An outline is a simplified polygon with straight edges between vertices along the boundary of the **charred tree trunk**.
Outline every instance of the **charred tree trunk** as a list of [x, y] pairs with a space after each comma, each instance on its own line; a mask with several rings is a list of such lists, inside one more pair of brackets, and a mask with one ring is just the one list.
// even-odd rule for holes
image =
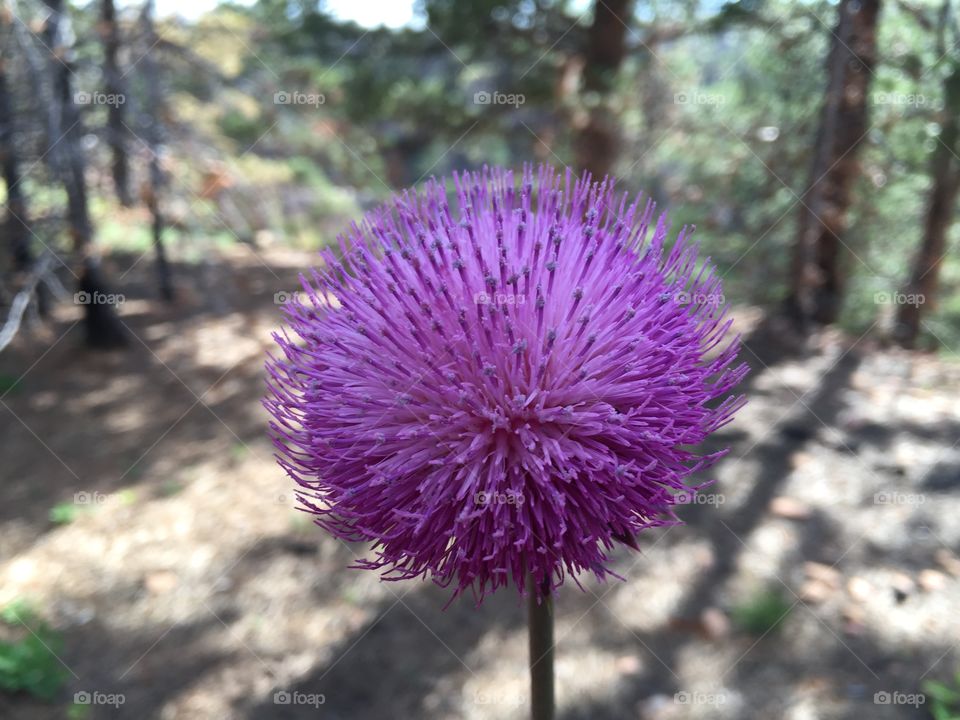
[[817, 135], [809, 183], [801, 198], [803, 204], [795, 243], [787, 310], [804, 329], [810, 321], [828, 325], [837, 319], [843, 298], [842, 237], [846, 231], [853, 186], [859, 174], [857, 149], [867, 131], [867, 96], [877, 52], [876, 31], [880, 0], [840, 0], [838, 19], [827, 61], [828, 82]]
[[595, 179], [601, 179], [611, 171], [618, 152], [619, 142], [619, 133], [613, 110], [608, 101], [608, 97], [614, 88], [617, 74], [625, 58], [627, 25], [632, 19], [632, 0], [596, 0], [594, 7], [594, 18], [587, 37], [583, 74], [583, 99], [587, 106], [587, 119], [575, 140], [576, 161], [580, 169], [589, 171]]
[[960, 127], [960, 65], [955, 65], [944, 84], [945, 107], [941, 133], [933, 153], [931, 171], [932, 183], [921, 244], [912, 268], [909, 281], [904, 291], [904, 295], [922, 298], [922, 302], [907, 302], [899, 305], [894, 335], [895, 340], [905, 347], [914, 347], [919, 333], [923, 312], [936, 297], [940, 268], [945, 255], [947, 234], [952, 222], [960, 185], [960, 163], [957, 158]]
[[125, 89], [118, 62], [120, 39], [114, 0], [102, 0], [101, 29], [104, 52], [104, 66], [105, 94], [114, 101], [108, 102], [107, 139], [112, 151], [112, 175], [118, 200], [124, 207], [129, 207], [132, 203], [129, 185], [129, 165], [127, 149], [127, 131], [125, 121]]
[[64, 0], [45, 0], [50, 12], [43, 31], [44, 44], [51, 50], [50, 67], [52, 74], [53, 101], [57, 110], [54, 114], [56, 128], [48, 128], [50, 149], [48, 155], [64, 186], [67, 197], [67, 218], [74, 249], [80, 261], [78, 300], [84, 305], [86, 337], [88, 346], [99, 348], [115, 348], [126, 344], [127, 336], [117, 314], [97, 260], [92, 251], [92, 226], [89, 215], [85, 179], [85, 160], [82, 148], [82, 124], [72, 89], [71, 49], [64, 43], [65, 31]]
[[175, 298], [171, 274], [163, 240], [164, 222], [159, 197], [164, 181], [158, 155], [162, 141], [161, 122], [161, 92], [158, 69], [152, 53], [157, 40], [153, 23], [153, 0], [147, 0], [143, 10], [143, 20], [145, 41], [148, 47], [143, 60], [143, 64], [148, 94], [145, 123], [150, 155], [149, 170], [149, 184], [145, 193], [148, 207], [152, 216], [153, 241], [156, 258], [156, 268], [159, 291], [162, 299], [169, 302]]

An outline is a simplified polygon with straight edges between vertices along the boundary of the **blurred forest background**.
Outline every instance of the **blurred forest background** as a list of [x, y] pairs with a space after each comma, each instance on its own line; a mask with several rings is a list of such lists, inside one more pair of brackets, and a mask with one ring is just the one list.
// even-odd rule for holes
[[[960, 228], [954, 221], [960, 183], [960, 3], [955, 0], [430, 0], [353, 3], [361, 24], [315, 0], [274, 0], [156, 8], [154, 1], [0, 0], [0, 609], [0, 716], [5, 718], [524, 717], [523, 612], [507, 597], [479, 611], [460, 603], [441, 615], [442, 595], [428, 586], [392, 589], [343, 568], [364, 551], [315, 534], [293, 509], [264, 434], [262, 361], [283, 304], [298, 287], [297, 275], [350, 222], [401, 188], [459, 169], [541, 162], [621, 179], [622, 188], [650, 194], [678, 226], [691, 224], [722, 276], [753, 368], [745, 417], [719, 439], [734, 450], [717, 471], [716, 508], [690, 507], [689, 528], [651, 533], [640, 556], [619, 559], [628, 584], [561, 596], [558, 633], [563, 718], [959, 718], [960, 486], [960, 364]], [[380, 19], [409, 4], [410, 21], [388, 28]]]

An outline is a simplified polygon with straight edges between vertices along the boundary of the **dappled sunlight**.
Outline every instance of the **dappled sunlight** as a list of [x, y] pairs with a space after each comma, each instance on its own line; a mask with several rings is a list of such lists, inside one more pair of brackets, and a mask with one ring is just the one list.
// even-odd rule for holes
[[629, 0], [520, 0], [291, 3], [283, 0], [118, 3], [114, 0], [0, 0], [0, 720], [385, 720], [957, 720], [960, 716], [960, 290], [960, 3], [929, 0], [832, 0], [646, 4]]

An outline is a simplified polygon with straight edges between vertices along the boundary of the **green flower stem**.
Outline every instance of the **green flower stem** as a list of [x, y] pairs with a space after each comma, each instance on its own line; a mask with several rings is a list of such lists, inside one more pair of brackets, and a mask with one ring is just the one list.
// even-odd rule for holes
[[531, 720], [554, 720], [555, 715], [554, 666], [554, 610], [549, 585], [543, 588], [543, 596], [538, 604], [535, 582], [530, 575], [528, 579], [529, 603], [529, 656], [531, 687]]

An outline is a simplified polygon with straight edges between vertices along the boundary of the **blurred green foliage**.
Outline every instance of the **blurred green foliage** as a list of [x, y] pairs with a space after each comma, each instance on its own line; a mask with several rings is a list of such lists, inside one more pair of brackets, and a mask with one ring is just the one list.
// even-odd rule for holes
[[952, 683], [929, 680], [923, 684], [923, 690], [930, 700], [930, 711], [935, 720], [960, 720], [960, 670], [955, 675]]
[[757, 636], [763, 636], [777, 629], [786, 618], [792, 608], [792, 604], [787, 601], [783, 594], [775, 590], [764, 590], [733, 608], [731, 615], [735, 625], [745, 632]]
[[[420, 0], [421, 22], [399, 30], [363, 27], [325, 15], [323, 5], [295, 0], [260, 0], [248, 7], [224, 4], [194, 23], [168, 18], [157, 27], [164, 42], [154, 50], [163, 70], [167, 236], [177, 257], [197, 259], [219, 243], [275, 241], [309, 249], [331, 242], [352, 221], [396, 190], [457, 169], [499, 163], [516, 167], [528, 162], [573, 163], [572, 144], [594, 97], [576, 90], [593, 4], [563, 0]], [[671, 0], [637, 6], [627, 34], [627, 56], [609, 100], [622, 145], [615, 169], [625, 189], [646, 192], [670, 211], [675, 225], [696, 224], [702, 245], [722, 271], [731, 301], [769, 305], [782, 300], [799, 214], [803, 209], [826, 80], [825, 64], [837, 7], [831, 0], [743, 0], [723, 3]], [[875, 295], [903, 289], [921, 236], [930, 185], [930, 163], [945, 113], [943, 83], [957, 57], [955, 23], [939, 23], [942, 3], [935, 0], [884, 4], [879, 29], [880, 57], [872, 78], [869, 130], [863, 139], [844, 261], [849, 281], [841, 325], [855, 334], [892, 322], [892, 307], [876, 303]], [[926, 347], [942, 349], [960, 342], [960, 260], [950, 251], [943, 266], [940, 299], [928, 305]], [[148, 222], [141, 212], [117, 210], [105, 190], [97, 186], [93, 205], [102, 243], [141, 253], [149, 248]], [[78, 89], [95, 90], [100, 82], [96, 12], [75, 12], [78, 45]], [[29, 192], [37, 216], [56, 211], [63, 198], [32, 181]], [[107, 143], [93, 136], [90, 154], [97, 169], [110, 165]], [[474, 102], [485, 91], [523, 96], [517, 105]], [[146, 90], [137, 68], [128, 75], [131, 111]], [[84, 120], [90, 129], [104, 126], [105, 107], [88, 107]], [[314, 102], [278, 102], [294, 93], [315, 98]], [[129, 122], [137, 135], [146, 127], [136, 112]], [[953, 227], [947, 247], [955, 249], [960, 230]]]
[[19, 387], [19, 377], [13, 375], [0, 373], [0, 397], [1, 397], [9, 393], [15, 392]]
[[49, 513], [49, 518], [52, 523], [59, 525], [69, 524], [75, 521], [81, 513], [89, 509], [71, 502], [65, 502], [59, 503], [52, 507]]
[[61, 634], [52, 631], [26, 602], [18, 601], [0, 610], [0, 621], [21, 636], [15, 640], [0, 640], [0, 689], [10, 692], [24, 692], [46, 701], [53, 700], [60, 691], [66, 679], [66, 671], [57, 657], [62, 648]]

